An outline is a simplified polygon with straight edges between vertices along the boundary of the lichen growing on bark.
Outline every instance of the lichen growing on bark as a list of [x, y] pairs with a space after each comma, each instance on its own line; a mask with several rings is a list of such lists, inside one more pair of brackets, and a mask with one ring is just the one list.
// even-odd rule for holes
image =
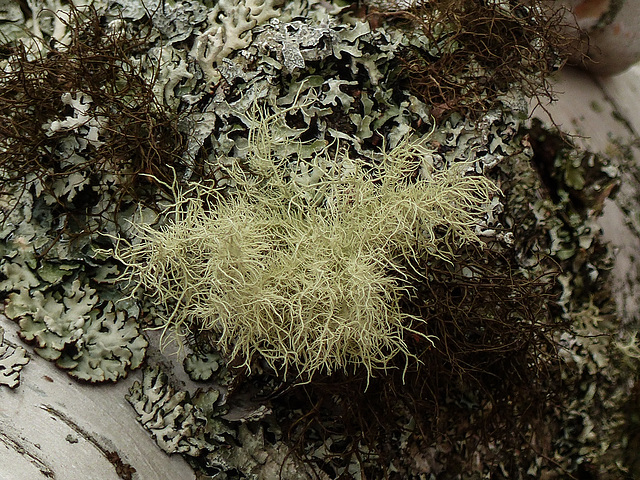
[[[171, 219], [159, 229], [141, 228], [138, 244], [118, 250], [117, 256], [130, 270], [131, 282], [152, 293], [157, 303], [166, 307], [165, 327], [181, 332], [200, 329], [214, 332], [217, 346], [229, 359], [249, 367], [256, 354], [286, 378], [289, 370], [307, 380], [317, 372], [330, 373], [364, 366], [370, 376], [386, 368], [395, 355], [411, 357], [404, 337], [419, 333], [414, 326], [423, 320], [401, 312], [399, 301], [413, 292], [407, 279], [421, 274], [406, 267], [417, 259], [434, 257], [454, 263], [456, 251], [466, 244], [483, 244], [476, 232], [492, 212], [492, 199], [499, 189], [483, 175], [469, 174], [473, 166], [465, 161], [437, 170], [430, 161], [434, 153], [427, 146], [430, 137], [402, 139], [394, 148], [382, 151], [378, 165], [352, 158], [336, 144], [333, 156], [326, 148], [307, 162], [301, 160], [291, 170], [281, 153], [304, 147], [300, 142], [273, 136], [287, 111], [268, 115], [255, 108], [250, 124], [246, 170], [235, 164], [227, 170], [235, 188], [225, 198], [221, 192], [200, 186], [178, 196], [176, 205], [167, 211]], [[308, 172], [308, 177], [295, 174], [299, 169]]]

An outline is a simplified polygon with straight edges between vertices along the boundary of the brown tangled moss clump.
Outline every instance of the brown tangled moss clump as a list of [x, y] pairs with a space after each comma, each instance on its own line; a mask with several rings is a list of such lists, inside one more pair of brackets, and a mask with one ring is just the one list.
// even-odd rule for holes
[[471, 117], [478, 117], [497, 102], [500, 97], [515, 89], [530, 98], [550, 98], [553, 94], [547, 77], [564, 63], [563, 57], [571, 40], [567, 33], [569, 29], [564, 9], [542, 0], [524, 2], [514, 1], [441, 0], [431, 1], [396, 1], [372, 0], [366, 2], [369, 18], [376, 19], [382, 17], [392, 22], [403, 24], [409, 38], [423, 36], [428, 39], [429, 51], [410, 44], [402, 56], [402, 70], [411, 90], [433, 108], [433, 114], [439, 117], [452, 111], [460, 112]]
[[[360, 371], [353, 375], [317, 376], [309, 385], [295, 386], [289, 383], [274, 392], [274, 406], [286, 426], [290, 441], [298, 453], [317, 469], [333, 478], [355, 463], [366, 478], [420, 478], [419, 473], [437, 473], [436, 478], [452, 478], [464, 472], [491, 470], [501, 463], [505, 470], [515, 474], [536, 457], [534, 450], [522, 446], [544, 432], [538, 422], [563, 400], [557, 345], [553, 338], [555, 332], [568, 328], [567, 324], [554, 319], [549, 307], [556, 297], [552, 289], [558, 271], [541, 259], [539, 277], [527, 278], [510, 252], [496, 253], [488, 249], [466, 248], [458, 251], [455, 264], [433, 261], [424, 262], [425, 275], [416, 285], [417, 293], [403, 302], [402, 309], [424, 320], [419, 326], [434, 337], [430, 343], [414, 334], [408, 342], [417, 359], [407, 370], [398, 363], [383, 376], [367, 380]], [[482, 462], [474, 466], [465, 449], [482, 451]], [[303, 411], [304, 415], [291, 416], [290, 411]], [[513, 459], [513, 451], [522, 452]]]
[[[71, 4], [66, 15], [58, 12], [56, 20], [67, 35], [42, 39], [34, 35], [5, 44], [2, 48], [3, 71], [0, 82], [0, 181], [4, 190], [36, 187], [37, 195], [42, 191], [66, 218], [65, 233], [87, 234], [100, 228], [87, 222], [89, 216], [102, 226], [124, 197], [143, 199], [153, 196], [152, 189], [145, 188], [151, 178], [168, 179], [169, 166], [182, 163], [183, 135], [178, 130], [176, 120], [157, 99], [153, 91], [154, 73], [146, 71], [140, 59], [149, 49], [150, 29], [141, 25], [134, 29], [124, 23], [110, 22], [108, 26], [93, 7], [78, 8]], [[107, 191], [109, 199], [99, 208], [94, 208]]]

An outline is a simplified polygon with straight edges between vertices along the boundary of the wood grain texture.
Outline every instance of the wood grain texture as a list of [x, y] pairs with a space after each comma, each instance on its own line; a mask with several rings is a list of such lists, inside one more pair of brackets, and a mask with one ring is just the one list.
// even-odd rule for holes
[[607, 77], [599, 77], [597, 81], [607, 96], [618, 111], [629, 123], [635, 134], [640, 134], [640, 64], [639, 64], [618, 75]]

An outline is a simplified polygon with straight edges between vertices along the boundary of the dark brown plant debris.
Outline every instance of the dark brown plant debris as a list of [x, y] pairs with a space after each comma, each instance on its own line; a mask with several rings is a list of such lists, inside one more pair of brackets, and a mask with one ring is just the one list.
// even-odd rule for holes
[[525, 2], [517, 1], [438, 0], [434, 1], [398, 2], [373, 0], [367, 3], [370, 16], [375, 19], [381, 17], [404, 24], [409, 37], [426, 36], [431, 47], [428, 51], [410, 45], [401, 58], [403, 71], [411, 90], [433, 108], [432, 114], [437, 118], [451, 111], [457, 111], [471, 117], [478, 117], [489, 108], [495, 105], [498, 98], [516, 88], [530, 98], [552, 98], [548, 76], [563, 63], [562, 55], [570, 41], [564, 9], [539, 0]]
[[[120, 28], [105, 24], [94, 8], [79, 10], [71, 4], [69, 17], [63, 21], [70, 35], [65, 43], [51, 39], [47, 46], [37, 39], [30, 43], [22, 41], [6, 44], [1, 48], [8, 63], [0, 80], [0, 184], [3, 191], [19, 186], [26, 189], [35, 182], [50, 198], [47, 203], [55, 203], [54, 209], [65, 216], [62, 232], [77, 234], [89, 233], [86, 216], [100, 217], [126, 197], [145, 198], [152, 177], [169, 182], [174, 177], [170, 167], [180, 165], [183, 148], [183, 135], [177, 131], [177, 122], [156, 99], [152, 86], [136, 59], [147, 53], [150, 29], [143, 26], [134, 30], [123, 23]], [[111, 189], [115, 190], [102, 209], [95, 209], [100, 193]], [[63, 183], [73, 186], [74, 182], [83, 184], [70, 195], [68, 189], [59, 187]]]

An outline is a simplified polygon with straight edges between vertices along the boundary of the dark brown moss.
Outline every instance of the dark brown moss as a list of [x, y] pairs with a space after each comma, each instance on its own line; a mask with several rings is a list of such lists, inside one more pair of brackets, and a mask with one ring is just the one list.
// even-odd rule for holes
[[398, 7], [398, 2], [372, 0], [366, 3], [369, 17], [375, 25], [382, 18], [405, 25], [408, 35], [424, 35], [429, 39], [430, 51], [408, 47], [401, 59], [401, 68], [410, 89], [431, 107], [436, 119], [455, 110], [470, 117], [477, 117], [496, 104], [499, 96], [516, 89], [531, 98], [552, 96], [548, 76], [563, 63], [562, 52], [567, 51], [570, 40], [563, 10], [542, 0], [498, 2], [469, 0], [442, 0], [413, 2], [406, 9]]
[[[134, 198], [150, 197], [153, 189], [147, 189], [151, 176], [165, 181], [174, 177], [171, 168], [180, 165], [185, 142], [184, 137], [177, 129], [177, 121], [156, 98], [153, 92], [154, 74], [151, 82], [147, 81], [141, 66], [132, 59], [143, 57], [149, 49], [149, 29], [143, 25], [136, 28], [108, 29], [94, 8], [80, 10], [70, 5], [70, 17], [66, 22], [71, 36], [69, 44], [64, 46], [51, 39], [48, 47], [38, 51], [26, 48], [25, 43], [6, 44], [1, 47], [9, 64], [0, 81], [0, 180], [3, 190], [12, 185], [27, 185], [30, 179], [38, 178], [47, 194], [53, 197], [57, 209], [75, 224], [74, 231], [84, 233], [85, 217], [95, 203], [91, 189], [83, 189], [73, 202], [58, 195], [52, 187], [54, 181], [80, 171], [95, 188], [104, 172], [114, 174], [118, 183], [108, 188], [117, 190], [109, 201], [117, 204], [126, 196]], [[62, 95], [88, 94], [91, 98], [88, 114], [91, 119], [101, 118], [102, 131], [99, 138], [101, 144], [91, 142], [80, 152], [85, 162], [69, 166], [59, 148], [63, 140], [75, 133], [62, 130], [54, 132], [44, 126], [55, 120], [64, 120], [74, 110], [62, 101]]]

